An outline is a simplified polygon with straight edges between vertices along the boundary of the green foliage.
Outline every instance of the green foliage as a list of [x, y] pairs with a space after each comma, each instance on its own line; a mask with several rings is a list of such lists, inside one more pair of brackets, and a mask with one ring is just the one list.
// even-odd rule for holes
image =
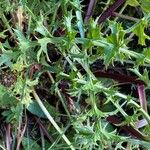
[[24, 137], [22, 141], [23, 147], [25, 150], [36, 149], [37, 150], [41, 150], [40, 146], [37, 144], [37, 142], [30, 138]]
[[6, 122], [8, 123], [11, 122], [15, 124], [17, 124], [17, 123], [20, 119], [20, 118], [22, 115], [23, 108], [21, 107], [23, 107], [22, 104], [18, 103], [16, 106], [12, 106], [10, 110], [7, 110], [2, 113], [2, 115], [6, 118]]
[[149, 13], [150, 11], [150, 1], [148, 0], [140, 0], [141, 7], [143, 10], [144, 11], [147, 13]]
[[[37, 102], [32, 101], [28, 107], [27, 108], [29, 111], [30, 112], [35, 115], [41, 118], [47, 118], [37, 103]], [[51, 106], [46, 100], [44, 103], [44, 104], [49, 112], [51, 112], [53, 117], [54, 117], [58, 116], [58, 112], [56, 111], [55, 107]]]
[[14, 97], [10, 91], [7, 91], [7, 90], [4, 86], [0, 85], [0, 107], [3, 108], [8, 108], [12, 106], [16, 105], [17, 101], [15, 97]]
[[40, 55], [42, 54], [43, 51], [45, 53], [48, 60], [50, 61], [49, 58], [48, 54], [47, 45], [50, 41], [50, 38], [42, 38], [44, 39], [39, 39], [38, 42], [40, 44], [40, 48], [38, 52], [37, 53], [37, 59], [39, 63], [40, 59]]
[[126, 3], [128, 5], [135, 7], [140, 6], [143, 11], [147, 13], [149, 13], [150, 11], [150, 1], [148, 0], [127, 0]]
[[150, 39], [150, 37], [145, 34], [144, 29], [148, 26], [148, 22], [145, 20], [141, 20], [134, 29], [133, 32], [134, 33], [139, 37], [139, 39], [138, 43], [142, 45], [145, 45], [145, 39]]
[[127, 4], [131, 6], [136, 7], [140, 5], [138, 1], [136, 0], [127, 0], [126, 3]]
[[[137, 87], [136, 82], [139, 83], [145, 82], [145, 90], [148, 101], [149, 99], [147, 93], [150, 87], [150, 80], [149, 76], [150, 66], [150, 51], [149, 44], [150, 38], [149, 34], [150, 20], [150, 0], [127, 0], [119, 9], [115, 10], [116, 20], [113, 15], [104, 22], [99, 25], [97, 15], [106, 10], [108, 6], [114, 3], [114, 0], [109, 0], [106, 2], [97, 2], [96, 10], [102, 10], [98, 12], [92, 11], [93, 15], [85, 25], [83, 21], [85, 14], [84, 3], [88, 3], [87, 1], [71, 0], [32, 0], [7, 1], [1, 0], [0, 5], [0, 104], [1, 116], [4, 122], [11, 125], [12, 130], [13, 150], [19, 143], [19, 139], [21, 139], [22, 148], [26, 150], [33, 149], [44, 149], [45, 147], [49, 149], [90, 149], [98, 149], [102, 150], [107, 149], [139, 149], [143, 147], [150, 149], [149, 141], [150, 137], [149, 133], [150, 127], [146, 124], [142, 128], [138, 129], [136, 125], [140, 119], [146, 119], [147, 123], [150, 123], [149, 112], [143, 109], [139, 102], [138, 94], [131, 90], [129, 84], [133, 87]], [[11, 79], [6, 76], [9, 72], [15, 74], [16, 79], [10, 87], [5, 86]], [[138, 135], [133, 136], [132, 128], [136, 128], [137, 133], [141, 133], [144, 138], [140, 141]], [[114, 116], [120, 119], [109, 120], [108, 116]], [[126, 126], [131, 128], [129, 131], [123, 130]], [[124, 90], [123, 84], [127, 84], [128, 89]], [[18, 129], [14, 133], [14, 126]], [[38, 117], [37, 122], [33, 119]], [[18, 11], [21, 6], [21, 12]], [[25, 126], [25, 132], [22, 131]]]

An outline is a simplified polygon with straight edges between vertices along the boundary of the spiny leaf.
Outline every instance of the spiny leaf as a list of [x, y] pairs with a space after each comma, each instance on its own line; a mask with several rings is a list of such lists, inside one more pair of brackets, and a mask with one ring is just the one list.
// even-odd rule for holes
[[101, 36], [100, 28], [97, 24], [97, 21], [95, 21], [91, 19], [90, 19], [88, 27], [88, 32], [87, 37], [90, 39], [99, 39]]
[[20, 48], [23, 53], [25, 53], [26, 50], [30, 47], [31, 47], [31, 43], [30, 42], [24, 35], [20, 30], [16, 29], [14, 29], [16, 35], [19, 42]]
[[150, 40], [150, 37], [149, 36], [145, 34], [145, 30], [148, 26], [148, 22], [146, 18], [146, 17], [142, 19], [137, 23], [127, 30], [127, 32], [131, 32], [131, 31], [138, 36], [138, 43], [142, 45], [145, 45], [145, 41], [146, 39]]
[[43, 26], [44, 18], [42, 14], [41, 13], [40, 18], [37, 22], [37, 25], [34, 31], [35, 31], [43, 35], [43, 36], [47, 36], [50, 35], [50, 34], [44, 25]]
[[37, 53], [37, 57], [38, 63], [40, 61], [40, 57], [43, 51], [46, 55], [46, 56], [48, 59], [49, 60], [48, 52], [47, 45], [47, 44], [51, 42], [51, 40], [52, 39], [48, 38], [44, 37], [46, 38], [38, 39], [38, 43], [40, 44], [40, 48]]

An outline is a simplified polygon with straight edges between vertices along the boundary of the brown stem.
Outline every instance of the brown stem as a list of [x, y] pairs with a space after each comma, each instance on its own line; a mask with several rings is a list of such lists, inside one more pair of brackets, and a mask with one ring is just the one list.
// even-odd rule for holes
[[21, 129], [19, 130], [17, 139], [17, 143], [16, 150], [20, 150], [20, 145], [22, 141], [23, 137], [27, 127], [27, 116], [25, 116], [25, 124], [23, 130], [21, 132]]
[[115, 10], [125, 2], [125, 0], [117, 0], [112, 4], [114, 5], [112, 5], [102, 13], [98, 20], [98, 24], [101, 24], [103, 22], [112, 15]]
[[49, 140], [49, 141], [53, 143], [54, 141], [54, 140], [49, 134], [47, 130], [43, 125], [40, 120], [41, 119], [39, 119], [36, 117], [34, 117], [38, 124], [42, 130], [44, 134]]
[[145, 84], [143, 81], [137, 79], [136, 77], [124, 75], [112, 73], [105, 72], [100, 70], [96, 70], [98, 71], [94, 71], [93, 73], [96, 77], [100, 77], [109, 78], [120, 82], [123, 83], [130, 84], [128, 83], [136, 84], [140, 84], [138, 85]]
[[8, 124], [6, 126], [6, 132], [5, 130], [6, 133], [6, 137], [5, 135], [6, 139], [6, 148], [7, 150], [11, 150], [11, 141], [12, 141], [10, 133], [11, 133], [11, 126], [12, 125]]
[[84, 20], [85, 23], [87, 23], [87, 22], [92, 15], [94, 10], [94, 8], [96, 4], [97, 0], [90, 0], [90, 2], [88, 6], [88, 7]]
[[[147, 140], [144, 138], [146, 137], [142, 135], [139, 131], [135, 129], [130, 125], [124, 125], [120, 126], [121, 129], [125, 131], [130, 135], [133, 137], [135, 137], [139, 139], [140, 140]], [[120, 120], [121, 119], [116, 116], [108, 116], [107, 119], [107, 121], [111, 123], [116, 126], [117, 126], [123, 122]]]

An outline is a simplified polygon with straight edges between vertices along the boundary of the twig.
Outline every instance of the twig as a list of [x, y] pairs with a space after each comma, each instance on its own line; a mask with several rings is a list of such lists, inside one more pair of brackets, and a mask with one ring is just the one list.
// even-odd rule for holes
[[132, 39], [134, 35], [134, 33], [132, 32], [127, 39], [127, 42], [130, 42]]
[[143, 127], [147, 125], [148, 125], [148, 123], [146, 119], [142, 119], [136, 122], [136, 128], [138, 129]]
[[21, 6], [19, 6], [17, 12], [16, 13], [17, 17], [18, 25], [21, 31], [23, 30], [23, 23], [24, 19], [23, 12], [23, 7]]
[[4, 14], [2, 13], [0, 16], [0, 17], [2, 20], [4, 24], [8, 29], [12, 37], [13, 36], [14, 37], [15, 36], [13, 32], [12, 27], [10, 26], [8, 21]]

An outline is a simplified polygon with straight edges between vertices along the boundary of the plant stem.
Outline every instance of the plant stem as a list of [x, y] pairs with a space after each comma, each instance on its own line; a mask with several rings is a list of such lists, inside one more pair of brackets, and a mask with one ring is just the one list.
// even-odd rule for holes
[[110, 17], [115, 10], [125, 2], [125, 0], [116, 0], [111, 6], [102, 13], [98, 20], [98, 24], [100, 24], [106, 20], [106, 19]]
[[117, 13], [118, 12], [114, 12], [113, 15], [114, 15], [121, 18], [132, 21], [137, 22], [139, 21], [139, 19], [125, 15]]
[[41, 140], [42, 150], [45, 150], [45, 144], [44, 135], [41, 127], [38, 128], [40, 128]]
[[84, 20], [85, 23], [87, 23], [89, 19], [92, 15], [94, 10], [94, 8], [96, 4], [97, 0], [90, 0], [90, 2], [88, 6], [88, 7]]
[[[56, 88], [56, 92], [65, 110], [69, 118], [71, 118], [70, 114], [67, 108], [63, 98], [61, 94], [59, 89], [58, 88], [57, 86]], [[52, 76], [50, 72], [47, 72], [48, 75], [52, 83], [55, 84], [55, 81]]]
[[150, 115], [149, 117], [148, 113], [146, 113], [144, 109], [135, 102], [132, 100], [130, 100], [128, 104], [130, 104], [134, 106], [143, 114], [146, 119], [148, 123], [149, 125], [150, 123]]
[[[127, 5], [125, 4], [127, 3], [125, 3], [119, 12], [119, 14], [123, 14], [122, 13], [125, 9]], [[105, 35], [109, 30], [109, 29], [108, 27], [104, 33]], [[116, 22], [118, 18], [117, 16], [114, 20], [114, 22]]]
[[82, 74], [81, 74], [73, 63], [68, 56], [67, 57], [65, 53], [63, 53], [63, 55], [70, 65], [75, 72], [77, 72], [78, 77], [82, 79], [83, 79], [83, 78]]
[[120, 105], [118, 103], [114, 102], [115, 101], [111, 99], [111, 101], [114, 105], [120, 112], [124, 117], [128, 116], [126, 112], [121, 108], [123, 107], [120, 107]]
[[11, 35], [14, 36], [14, 34], [12, 30], [12, 28], [9, 24], [7, 19], [4, 14], [1, 14], [0, 17], [5, 25], [8, 29]]
[[75, 149], [69, 140], [60, 128], [57, 124], [53, 118], [47, 110], [43, 104], [39, 97], [33, 87], [32, 92], [34, 97], [42, 110], [46, 116], [55, 128], [59, 133], [60, 135], [61, 133], [62, 137], [67, 144], [70, 148], [71, 150], [75, 150]]
[[142, 83], [142, 85], [138, 85], [138, 92], [140, 104], [143, 109], [147, 112], [148, 112], [147, 109], [147, 104], [145, 91], [145, 87]]

